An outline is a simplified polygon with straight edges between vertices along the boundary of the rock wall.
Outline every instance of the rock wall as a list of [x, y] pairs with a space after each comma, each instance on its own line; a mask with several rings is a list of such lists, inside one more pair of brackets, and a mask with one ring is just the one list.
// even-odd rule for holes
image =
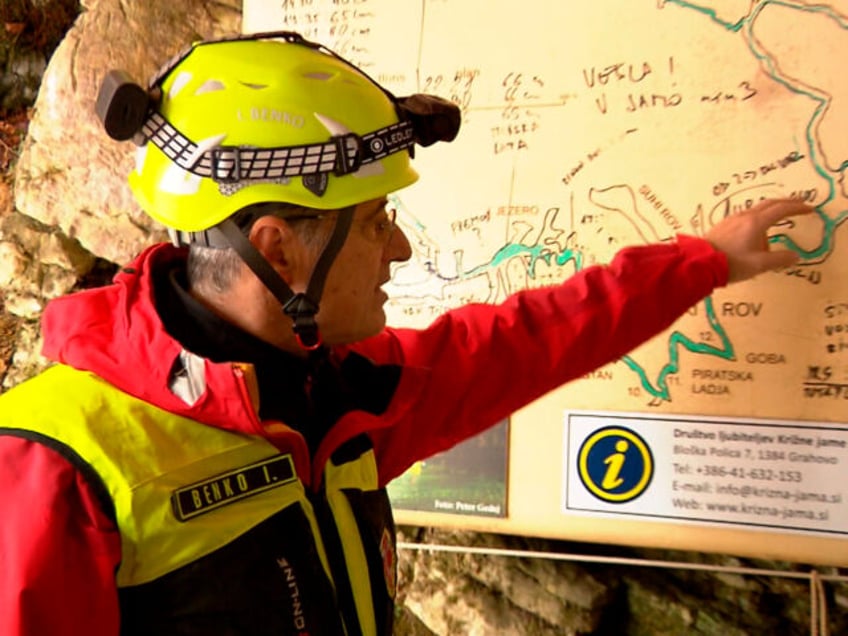
[[[34, 97], [28, 78], [43, 73], [32, 118], [11, 179], [0, 181], [0, 376], [6, 389], [33, 374], [45, 364], [38, 354], [38, 317], [46, 301], [80, 287], [105, 282], [117, 266], [127, 261], [144, 246], [164, 235], [132, 202], [124, 180], [133, 160], [130, 146], [110, 141], [101, 131], [92, 107], [104, 70], [122, 67], [142, 82], [163, 62], [192, 39], [239, 31], [241, 0], [181, 0], [86, 0], [63, 28], [64, 35], [48, 62], [36, 47], [17, 57], [21, 66], [14, 66], [1, 52], [18, 42], [19, 35], [0, 31], [0, 63], [7, 65], [0, 86], [0, 113], [9, 108], [11, 88], [19, 87], [24, 100]], [[407, 550], [400, 551], [398, 635], [495, 635], [678, 636], [687, 634], [724, 636], [801, 635], [810, 633], [810, 594], [805, 581], [721, 572], [562, 561], [554, 559]], [[571, 544], [527, 538], [402, 527], [398, 535], [402, 541], [468, 546], [475, 549], [597, 554], [608, 557], [645, 558], [727, 567], [740, 566], [808, 572], [803, 564], [752, 562], [727, 556], [640, 550]], [[844, 586], [828, 585], [826, 589], [832, 634], [848, 634], [848, 595]], [[15, 19], [30, 20], [68, 10], [70, 1], [26, 0], [27, 12]], [[0, 23], [12, 16], [0, 7]]]
[[[45, 302], [74, 289], [88, 277], [98, 278], [103, 263], [124, 264], [150, 242], [164, 239], [165, 233], [135, 205], [125, 181], [135, 158], [129, 144], [111, 141], [103, 132], [93, 108], [103, 75], [111, 68], [123, 69], [143, 84], [159, 66], [193, 40], [240, 31], [241, 0], [183, 0], [179, 2], [132, 0], [84, 0], [78, 4], [78, 16], [67, 11], [70, 0], [14, 0], [15, 14], [11, 4], [0, 7], [3, 19], [14, 19], [22, 32], [11, 35], [7, 29], [1, 41], [15, 54], [7, 57], [3, 76], [23, 78], [0, 89], [4, 104], [14, 95], [23, 100], [45, 50], [50, 52], [24, 142], [14, 166], [11, 203], [8, 183], [0, 186], [0, 283], [5, 311], [18, 318], [17, 328], [21, 346], [15, 347], [12, 367], [3, 370], [3, 386], [8, 387], [37, 372], [44, 364], [37, 354], [40, 347], [36, 322]], [[33, 32], [53, 33], [44, 16], [67, 16], [71, 19], [54, 51], [49, 37], [26, 37]]]
[[[404, 599], [404, 633], [418, 636], [465, 634], [515, 636], [678, 636], [687, 635], [742, 636], [799, 636], [816, 633], [810, 627], [810, 591], [808, 581], [767, 574], [743, 574], [738, 571], [808, 573], [810, 568], [801, 564], [741, 559], [725, 555], [580, 544], [535, 538], [456, 532], [422, 528], [401, 528], [400, 541], [423, 545], [434, 544], [461, 547], [458, 552], [401, 551], [399, 581]], [[848, 634], [848, 596], [844, 584], [825, 586], [830, 634]], [[568, 555], [564, 561], [554, 557], [503, 556], [515, 552], [534, 555]], [[824, 568], [823, 574], [837, 574], [836, 568]], [[482, 554], [463, 552], [462, 547]]]
[[159, 230], [135, 204], [125, 182], [135, 160], [129, 144], [115, 142], [106, 137], [95, 115], [93, 107], [102, 78], [108, 69], [123, 69], [143, 85], [161, 64], [193, 40], [239, 31], [241, 2], [234, 0], [221, 1], [197, 0], [174, 2], [117, 2], [106, 0], [87, 0], [79, 17], [51, 58], [15, 174], [15, 205], [20, 212], [76, 240], [88, 251], [113, 262], [125, 262], [147, 245]]

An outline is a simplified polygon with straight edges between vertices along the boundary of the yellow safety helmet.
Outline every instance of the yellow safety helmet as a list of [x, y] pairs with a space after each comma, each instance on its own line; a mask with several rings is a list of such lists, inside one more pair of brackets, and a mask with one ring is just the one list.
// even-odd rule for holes
[[[399, 98], [331, 50], [291, 32], [272, 32], [197, 42], [164, 66], [144, 90], [120, 70], [107, 73], [94, 107], [108, 134], [116, 140], [134, 139], [138, 146], [136, 166], [128, 178], [132, 191], [145, 212], [169, 228], [176, 243], [234, 248], [278, 299], [305, 349], [321, 347], [315, 319], [326, 275], [349, 230], [355, 205], [390, 193], [412, 184], [419, 177], [410, 164], [414, 146], [454, 140], [461, 122], [458, 106], [436, 96], [420, 94]], [[252, 245], [231, 217], [242, 208], [273, 210], [277, 203], [322, 210], [341, 210], [305, 292], [295, 294]]]
[[256, 203], [277, 201], [316, 209], [340, 209], [387, 194], [412, 184], [419, 177], [410, 164], [413, 143], [427, 145], [438, 140], [452, 140], [459, 127], [459, 112], [452, 103], [427, 94], [398, 99], [363, 72], [328, 49], [288, 31], [197, 42], [161, 70], [145, 92], [116, 70], [109, 74], [98, 97], [97, 110], [111, 137], [134, 137], [139, 144], [136, 166], [128, 181], [143, 210], [169, 228], [189, 233], [209, 229], [242, 208]]

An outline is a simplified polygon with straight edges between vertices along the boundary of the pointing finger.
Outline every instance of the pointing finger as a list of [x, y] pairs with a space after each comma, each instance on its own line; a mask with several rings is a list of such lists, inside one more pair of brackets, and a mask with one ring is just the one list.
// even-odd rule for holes
[[768, 200], [748, 210], [750, 212], [758, 214], [766, 227], [773, 225], [779, 221], [790, 216], [812, 213], [817, 208], [794, 198], [777, 199]]

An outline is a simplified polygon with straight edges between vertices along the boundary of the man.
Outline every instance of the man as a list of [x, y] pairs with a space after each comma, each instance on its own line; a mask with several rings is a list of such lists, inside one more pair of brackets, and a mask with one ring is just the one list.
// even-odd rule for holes
[[167, 67], [145, 92], [117, 73], [106, 80], [97, 108], [109, 134], [141, 144], [130, 184], [144, 209], [171, 229], [176, 245], [153, 245], [109, 285], [53, 301], [44, 314], [45, 354], [58, 364], [0, 397], [0, 603], [0, 633], [7, 635], [144, 635], [391, 634], [395, 588], [394, 528], [384, 486], [415, 462], [480, 432], [555, 387], [616, 359], [663, 329], [714, 288], [795, 262], [793, 253], [770, 250], [766, 230], [784, 217], [811, 211], [794, 200], [766, 201], [711, 228], [705, 239], [681, 236], [673, 243], [624, 249], [608, 267], [587, 268], [560, 286], [518, 293], [500, 306], [472, 305], [446, 314], [425, 330], [386, 329], [383, 307], [390, 264], [410, 258], [410, 246], [387, 203], [387, 195], [414, 182], [410, 144], [452, 139], [459, 125], [454, 107], [432, 97], [397, 98], [329, 51], [291, 34], [269, 34], [197, 44]]

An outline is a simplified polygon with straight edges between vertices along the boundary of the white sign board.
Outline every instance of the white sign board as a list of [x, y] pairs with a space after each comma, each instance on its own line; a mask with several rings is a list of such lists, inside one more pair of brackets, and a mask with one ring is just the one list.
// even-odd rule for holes
[[[289, 29], [329, 46], [395, 94], [434, 93], [459, 104], [464, 119], [456, 141], [417, 150], [414, 162], [421, 181], [394, 194], [399, 224], [411, 242], [412, 258], [393, 269], [386, 312], [390, 326], [423, 327], [445, 312], [469, 303], [498, 303], [520, 289], [559, 284], [586, 267], [609, 262], [621, 247], [675, 240], [677, 234], [701, 236], [716, 223], [766, 197], [793, 195], [817, 205], [817, 214], [776, 226], [769, 240], [801, 257], [797, 266], [715, 291], [655, 338], [601, 369], [588, 373], [510, 416], [507, 443], [491, 445], [499, 466], [482, 480], [479, 469], [452, 476], [440, 458], [418, 463], [394, 485], [397, 521], [588, 541], [707, 551], [848, 566], [844, 493], [848, 420], [848, 242], [848, 85], [839, 51], [844, 50], [846, 23], [838, 2], [733, 2], [669, 0], [514, 1], [502, 0], [244, 0], [244, 32]], [[477, 439], [468, 449], [475, 454], [488, 445]]]
[[563, 511], [737, 526], [848, 536], [848, 480], [844, 479], [848, 468], [848, 429], [829, 425], [778, 423], [768, 421], [635, 414], [567, 412]]

